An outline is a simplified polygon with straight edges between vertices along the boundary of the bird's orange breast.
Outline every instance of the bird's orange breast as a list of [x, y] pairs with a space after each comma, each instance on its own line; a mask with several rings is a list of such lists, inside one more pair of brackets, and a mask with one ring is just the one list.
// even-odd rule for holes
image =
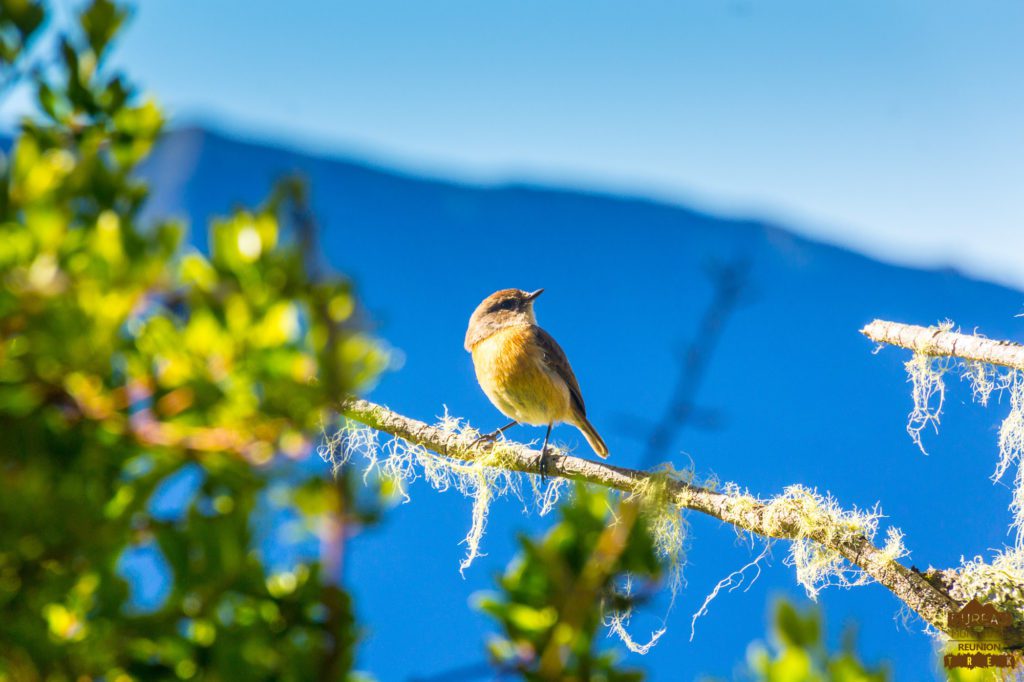
[[547, 367], [543, 352], [535, 343], [533, 330], [527, 326], [518, 326], [504, 329], [476, 344], [471, 351], [478, 381], [491, 402], [508, 417], [523, 423], [538, 425], [565, 420], [569, 411], [569, 392], [564, 380]]

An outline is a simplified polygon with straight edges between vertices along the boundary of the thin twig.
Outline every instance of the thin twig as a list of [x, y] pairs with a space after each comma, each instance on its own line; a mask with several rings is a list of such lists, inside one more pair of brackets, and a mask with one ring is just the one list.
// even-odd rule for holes
[[696, 421], [703, 411], [697, 408], [696, 399], [712, 357], [719, 343], [725, 323], [741, 302], [748, 283], [750, 264], [748, 260], [740, 258], [728, 263], [709, 267], [708, 272], [714, 288], [714, 294], [699, 322], [697, 330], [680, 359], [680, 370], [671, 396], [661, 416], [647, 434], [644, 454], [641, 462], [644, 467], [649, 467], [656, 463], [657, 458], [664, 455], [678, 435], [690, 423]]
[[925, 327], [881, 320], [875, 320], [862, 329], [861, 333], [876, 342], [901, 347], [926, 355], [936, 357], [954, 357], [966, 360], [981, 362], [1024, 371], [1024, 345], [1009, 341], [989, 339], [981, 336], [964, 334], [935, 327]]

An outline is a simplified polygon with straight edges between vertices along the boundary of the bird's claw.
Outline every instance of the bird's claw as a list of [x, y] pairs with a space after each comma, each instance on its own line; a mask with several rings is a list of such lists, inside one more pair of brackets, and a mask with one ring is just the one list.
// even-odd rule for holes
[[471, 448], [481, 444], [486, 443], [493, 443], [497, 438], [500, 435], [501, 431], [494, 431], [494, 432], [482, 435], [477, 438], [471, 443]]
[[546, 481], [548, 470], [549, 460], [547, 448], [543, 448], [539, 459], [538, 467], [542, 485], [547, 482]]

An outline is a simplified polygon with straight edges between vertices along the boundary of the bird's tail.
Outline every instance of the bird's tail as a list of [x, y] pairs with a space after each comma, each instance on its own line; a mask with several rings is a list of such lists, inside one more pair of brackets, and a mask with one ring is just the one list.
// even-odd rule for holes
[[581, 415], [575, 415], [574, 425], [582, 432], [590, 446], [597, 455], [603, 458], [607, 457], [609, 453], [607, 446], [592, 424], [588, 421], [586, 417]]

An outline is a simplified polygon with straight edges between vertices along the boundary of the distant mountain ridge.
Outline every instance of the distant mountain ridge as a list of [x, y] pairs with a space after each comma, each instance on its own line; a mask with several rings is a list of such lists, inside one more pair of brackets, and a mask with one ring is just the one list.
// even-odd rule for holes
[[[494, 183], [475, 183], [435, 177], [417, 172], [391, 168], [382, 163], [365, 161], [336, 153], [321, 154], [294, 149], [285, 144], [255, 140], [200, 125], [191, 125], [170, 130], [161, 144], [143, 166], [143, 173], [154, 181], [152, 194], [146, 210], [146, 216], [161, 216], [184, 208], [194, 227], [205, 229], [201, 221], [208, 216], [201, 213], [202, 205], [193, 205], [211, 197], [195, 190], [190, 183], [192, 173], [204, 159], [218, 156], [222, 151], [246, 149], [250, 153], [273, 156], [269, 167], [258, 169], [271, 173], [266, 179], [268, 189], [274, 178], [296, 172], [318, 181], [317, 170], [332, 168], [335, 178], [339, 172], [392, 179], [417, 184], [489, 192], [521, 191], [587, 197], [600, 201], [646, 205], [669, 210], [708, 223], [752, 226], [760, 229], [780, 231], [787, 238], [858, 254], [856, 249], [831, 243], [826, 240], [803, 235], [777, 222], [732, 216], [725, 217], [676, 202], [608, 190], [590, 191], [576, 187], [566, 188], [540, 183], [511, 181]], [[976, 279], [950, 264], [923, 267], [894, 265]], [[251, 190], [240, 192], [235, 188], [236, 193], [246, 195], [247, 201], [237, 201], [238, 205], [250, 205], [259, 199], [250, 199]], [[226, 196], [233, 194], [229, 187], [220, 189], [219, 194]], [[9, 142], [0, 135], [0, 146], [6, 148]], [[203, 236], [197, 234], [196, 239], [203, 241]]]

